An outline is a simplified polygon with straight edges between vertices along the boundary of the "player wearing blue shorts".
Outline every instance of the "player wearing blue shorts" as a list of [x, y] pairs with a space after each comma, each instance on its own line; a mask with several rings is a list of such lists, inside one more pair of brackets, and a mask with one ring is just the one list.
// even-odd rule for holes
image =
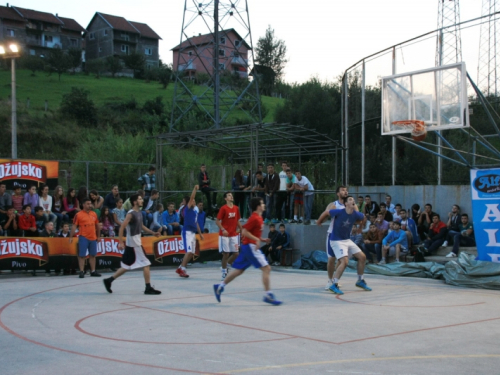
[[213, 285], [214, 294], [219, 303], [221, 300], [221, 294], [223, 293], [225, 286], [237, 277], [241, 275], [248, 267], [253, 266], [262, 270], [262, 279], [265, 291], [263, 301], [273, 305], [280, 305], [282, 302], [275, 299], [274, 295], [270, 289], [270, 273], [271, 269], [264, 255], [260, 250], [261, 242], [269, 243], [269, 239], [262, 238], [262, 231], [264, 223], [262, 218], [262, 214], [266, 207], [261, 197], [256, 197], [251, 199], [250, 204], [252, 210], [252, 214], [243, 228], [242, 233], [242, 245], [238, 256], [232, 265], [233, 269], [220, 284]]
[[203, 235], [197, 222], [198, 214], [198, 207], [196, 206], [195, 197], [200, 186], [195, 185], [191, 195], [189, 198], [185, 199], [188, 203], [184, 207], [184, 222], [182, 232], [182, 237], [184, 245], [184, 249], [186, 252], [183, 258], [181, 265], [177, 268], [176, 273], [181, 277], [186, 278], [190, 276], [186, 272], [186, 266], [193, 257], [196, 250], [196, 233], [200, 233], [200, 238], [203, 239]]
[[[358, 280], [355, 285], [367, 291], [371, 291], [364, 279], [364, 270], [366, 258], [363, 252], [350, 239], [350, 235], [353, 226], [356, 221], [365, 219], [363, 214], [355, 210], [356, 205], [353, 197], [348, 197], [344, 209], [336, 209], [330, 210], [329, 214], [332, 219], [335, 219], [332, 232], [330, 235], [330, 245], [339, 263], [335, 271], [334, 276], [333, 283], [329, 290], [336, 294], [345, 294], [338, 288], [338, 282], [344, 271], [348, 263], [349, 254], [356, 257], [357, 261]], [[328, 214], [324, 213], [321, 216], [322, 218]]]

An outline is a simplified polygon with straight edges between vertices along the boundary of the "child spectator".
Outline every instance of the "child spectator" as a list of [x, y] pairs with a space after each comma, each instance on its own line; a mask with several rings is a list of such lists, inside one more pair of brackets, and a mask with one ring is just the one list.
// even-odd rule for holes
[[79, 204], [78, 208], [83, 209], [82, 204], [83, 199], [88, 198], [88, 191], [86, 187], [85, 186], [81, 186], [78, 191], [77, 198]]
[[54, 190], [54, 194], [52, 198], [52, 207], [51, 211], [55, 214], [57, 218], [56, 231], [59, 231], [60, 227], [63, 222], [69, 222], [69, 217], [64, 209], [64, 203], [63, 205], [64, 196], [64, 192], [62, 186], [58, 185]]
[[69, 223], [65, 222], [63, 223], [62, 224], [62, 228], [58, 235], [58, 237], [66, 238], [69, 237], [70, 231], [69, 227]]
[[22, 208], [23, 214], [19, 216], [18, 222], [19, 228], [24, 232], [24, 236], [30, 237], [31, 236], [36, 236], [38, 235], [36, 223], [35, 218], [31, 213], [31, 205], [25, 204]]
[[39, 200], [39, 196], [36, 191], [36, 186], [34, 185], [28, 189], [24, 196], [23, 202], [23, 206], [27, 204], [31, 206], [32, 212], [37, 205], [38, 207]]
[[55, 233], [54, 232], [54, 226], [53, 222], [49, 221], [48, 221], [44, 223], [44, 228], [40, 233], [40, 237], [56, 237]]
[[40, 190], [41, 194], [39, 198], [39, 201], [38, 206], [42, 207], [43, 209], [44, 215], [47, 222], [57, 223], [57, 216], [51, 211], [53, 203], [52, 195], [51, 197], [49, 194], [49, 188], [47, 185], [43, 185], [41, 189]]
[[76, 193], [74, 188], [69, 188], [66, 196], [63, 201], [63, 207], [69, 217], [69, 218], [73, 219], [76, 214], [81, 210], [80, 208], [78, 199], [76, 197]]
[[22, 213], [23, 200], [24, 198], [21, 192], [21, 186], [17, 185], [14, 188], [14, 193], [11, 198], [12, 198], [12, 205], [17, 213], [19, 215], [23, 214]]
[[162, 227], [167, 227], [167, 235], [173, 235], [174, 231], [182, 231], [182, 226], [180, 223], [179, 213], [175, 211], [175, 205], [173, 202], [169, 202], [167, 208], [167, 210], [163, 212], [161, 221]]
[[157, 205], [157, 211], [153, 213], [153, 219], [150, 228], [153, 232], [157, 232], [160, 231], [162, 235], [166, 235], [167, 233], [167, 227], [162, 225], [161, 223], [162, 217], [163, 211], [164, 213], [164, 208], [163, 204], [159, 203]]
[[89, 197], [93, 206], [93, 210], [96, 214], [99, 218], [101, 214], [102, 205], [103, 207], [104, 198], [100, 196], [96, 189], [94, 189], [89, 192]]
[[382, 232], [378, 230], [375, 224], [369, 224], [369, 230], [364, 241], [364, 246], [361, 248], [365, 254], [370, 263], [373, 263], [373, 258], [372, 254], [376, 254], [377, 262], [380, 262], [382, 258], [382, 251], [381, 247], [384, 236]]
[[43, 208], [40, 206], [36, 206], [34, 212], [35, 210], [35, 217], [36, 225], [38, 233], [39, 235], [45, 229], [45, 225], [48, 221], [45, 216], [44, 213]]
[[203, 202], [204, 201], [200, 200], [197, 205], [199, 211], [198, 213], [198, 217], [197, 222], [200, 228], [200, 230], [203, 234], [205, 228], [206, 214], [203, 210]]
[[284, 230], [286, 229], [284, 224], [280, 224], [279, 228], [279, 232], [276, 237], [272, 244], [272, 248], [270, 248], [271, 258], [275, 262], [271, 265], [277, 266], [280, 265], [281, 252], [290, 245], [290, 235]]
[[268, 237], [270, 241], [269, 242], [268, 244], [264, 245], [261, 249], [262, 252], [265, 256], [267, 260], [270, 252], [271, 247], [271, 245], [275, 239], [278, 234], [278, 233], [275, 228], [275, 226], [274, 224], [270, 224], [269, 227]]
[[6, 214], [1, 222], [0, 220], [0, 226], [3, 231], [2, 235], [9, 236], [18, 236], [20, 235], [18, 227], [18, 220], [17, 216], [13, 207], [6, 205], [4, 208]]
[[105, 237], [113, 237], [115, 236], [114, 225], [114, 218], [110, 211], [108, 207], [104, 206], [102, 209], [101, 214], [99, 221], [101, 225], [101, 234]]
[[401, 218], [400, 213], [402, 206], [402, 205], [398, 203], [395, 205], [395, 209], [393, 213], [393, 220], [401, 222]]
[[116, 206], [117, 207], [112, 210], [114, 222], [115, 224], [115, 233], [117, 233], [122, 223], [125, 219], [127, 213], [125, 209], [123, 209], [123, 199], [119, 197], [116, 201]]
[[382, 258], [379, 264], [386, 264], [386, 257], [388, 252], [390, 256], [391, 255], [395, 255], [395, 263], [399, 263], [399, 254], [408, 252], [408, 246], [406, 232], [401, 230], [401, 226], [400, 222], [395, 221], [393, 224], [393, 231], [385, 237], [382, 241]]

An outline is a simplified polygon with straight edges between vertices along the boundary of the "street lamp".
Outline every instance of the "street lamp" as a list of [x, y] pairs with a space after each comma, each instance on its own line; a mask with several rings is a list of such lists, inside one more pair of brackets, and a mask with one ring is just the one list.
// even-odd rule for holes
[[5, 44], [0, 44], [0, 55], [6, 59], [11, 58], [11, 81], [12, 93], [11, 95], [12, 105], [12, 159], [17, 159], [17, 113], [16, 90], [15, 58], [20, 56], [19, 46], [14, 43], [9, 43]]

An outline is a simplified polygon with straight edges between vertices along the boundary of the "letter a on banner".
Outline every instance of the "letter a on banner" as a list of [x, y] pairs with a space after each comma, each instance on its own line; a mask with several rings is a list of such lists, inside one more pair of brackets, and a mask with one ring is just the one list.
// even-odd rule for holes
[[478, 253], [477, 260], [490, 261], [500, 263], [500, 168], [494, 168], [496, 169], [470, 170], [471, 182], [471, 187], [474, 233], [476, 241]]

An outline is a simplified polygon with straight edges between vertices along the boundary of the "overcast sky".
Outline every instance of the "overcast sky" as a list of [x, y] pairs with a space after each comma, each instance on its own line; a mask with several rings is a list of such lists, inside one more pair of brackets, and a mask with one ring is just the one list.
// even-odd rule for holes
[[[304, 82], [313, 76], [332, 81], [347, 68], [364, 57], [385, 48], [437, 28], [437, 16], [438, 0], [311, 0], [307, 1], [293, 0], [248, 0], [251, 27], [254, 44], [263, 36], [268, 25], [275, 29], [276, 36], [285, 41], [288, 49], [288, 63], [285, 70], [285, 82]], [[146, 23], [162, 37], [160, 44], [160, 58], [167, 63], [172, 61], [171, 48], [179, 43], [183, 18], [184, 0], [170, 0], [166, 1], [150, 0], [88, 0], [82, 1], [64, 0], [19, 0], [9, 4], [16, 6], [48, 12], [75, 19], [85, 28], [96, 11], [124, 17], [129, 20]], [[470, 32], [462, 35], [464, 59], [472, 76], [476, 76], [477, 57], [479, 41], [479, 28], [475, 27], [476, 32]], [[417, 55], [408, 54], [404, 63], [411, 67], [411, 60], [418, 60], [420, 52], [425, 57], [420, 63], [432, 66], [435, 52], [435, 40], [418, 47], [419, 51]], [[460, 0], [462, 22], [480, 16], [482, 0]], [[206, 28], [198, 32], [206, 33]], [[425, 69], [430, 66], [418, 66]]]

